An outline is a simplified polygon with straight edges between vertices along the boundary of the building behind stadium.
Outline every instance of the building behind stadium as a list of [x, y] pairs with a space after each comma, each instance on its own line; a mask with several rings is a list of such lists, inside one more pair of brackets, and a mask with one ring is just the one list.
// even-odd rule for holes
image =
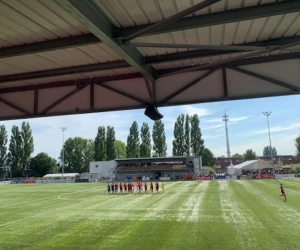
[[202, 168], [202, 161], [201, 156], [185, 156], [183, 157], [169, 157], [147, 158], [116, 159], [111, 161], [90, 162], [90, 168], [89, 173], [83, 173], [81, 176], [91, 180], [102, 179], [115, 179], [120, 181], [143, 180], [176, 180], [191, 179], [197, 176], [207, 174], [207, 170]]

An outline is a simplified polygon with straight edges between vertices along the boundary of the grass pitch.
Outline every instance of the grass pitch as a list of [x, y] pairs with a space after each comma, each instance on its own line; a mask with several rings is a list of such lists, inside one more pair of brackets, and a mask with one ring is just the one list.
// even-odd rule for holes
[[0, 185], [0, 249], [6, 250], [13, 249], [27, 250], [44, 249], [76, 249], [120, 249], [124, 250], [131, 249], [206, 249], [264, 249], [269, 250], [290, 249], [300, 249], [299, 242], [300, 220], [300, 180], [283, 180], [287, 196], [287, 203], [279, 197], [280, 191], [278, 182], [274, 180], [241, 180], [237, 181], [207, 181], [173, 182], [165, 183], [166, 194], [144, 195], [135, 194], [125, 195], [105, 195], [106, 185], [97, 183], [32, 184]]

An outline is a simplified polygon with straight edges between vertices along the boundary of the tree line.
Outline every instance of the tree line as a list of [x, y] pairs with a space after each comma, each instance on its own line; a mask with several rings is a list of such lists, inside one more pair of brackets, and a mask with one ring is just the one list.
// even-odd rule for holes
[[[164, 123], [160, 120], [153, 123], [152, 134], [148, 123], [144, 122], [139, 130], [138, 124], [135, 120], [130, 127], [126, 145], [124, 143], [115, 140], [115, 135], [114, 128], [109, 125], [106, 130], [104, 126], [98, 127], [98, 132], [94, 142], [95, 147], [94, 160], [97, 161], [111, 160], [117, 158], [135, 158], [158, 157], [167, 157], [167, 147]], [[173, 156], [180, 156], [203, 155], [203, 165], [212, 166], [215, 164], [215, 158], [213, 154], [209, 149], [205, 148], [200, 127], [200, 121], [198, 115], [189, 116], [188, 114], [180, 114], [178, 117], [174, 125], [174, 139], [172, 143], [173, 149]]]
[[9, 167], [12, 171], [12, 176], [23, 176], [23, 170], [27, 167], [31, 157], [31, 155], [34, 151], [34, 141], [29, 123], [27, 122], [23, 122], [20, 128], [15, 125], [12, 126], [11, 133], [11, 138], [8, 144], [8, 138], [6, 128], [3, 124], [0, 127], [0, 176], [6, 174]]
[[[63, 157], [63, 149], [64, 147], [64, 167], [65, 172], [81, 173], [89, 171], [89, 162], [94, 161], [101, 161], [125, 158], [156, 157], [167, 157], [167, 145], [164, 124], [161, 120], [154, 122], [151, 132], [148, 123], [144, 122], [140, 130], [136, 121], [133, 122], [129, 130], [126, 143], [116, 139], [114, 126], [99, 126], [95, 139], [87, 139], [80, 137], [68, 138], [60, 152], [59, 163], [53, 158], [46, 153], [42, 152], [33, 157], [30, 157], [34, 151], [34, 141], [29, 122], [23, 122], [20, 128], [14, 125], [11, 130], [11, 137], [9, 142], [6, 129], [4, 125], [0, 125], [0, 179], [8, 172], [11, 167], [13, 177], [22, 177], [24, 169], [31, 168], [33, 176], [39, 177], [49, 173], [58, 173], [61, 169]], [[191, 156], [198, 155], [202, 156], [202, 162], [203, 166], [215, 167], [216, 159], [212, 152], [205, 146], [200, 127], [200, 121], [198, 115], [189, 116], [188, 114], [182, 114], [177, 117], [174, 126], [172, 148], [172, 156]], [[232, 155], [232, 157], [240, 157], [246, 160], [250, 160], [257, 159], [256, 153], [252, 149], [248, 149], [243, 155], [237, 154]], [[300, 160], [300, 135], [295, 139], [296, 157]], [[270, 147], [266, 146], [263, 151], [263, 156], [269, 156], [271, 151]], [[277, 148], [272, 148], [273, 156], [277, 155]]]

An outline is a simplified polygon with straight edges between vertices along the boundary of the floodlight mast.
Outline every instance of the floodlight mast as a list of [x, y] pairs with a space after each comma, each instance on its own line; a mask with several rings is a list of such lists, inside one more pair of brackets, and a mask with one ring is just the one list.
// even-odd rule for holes
[[226, 139], [227, 153], [227, 157], [230, 158], [231, 156], [230, 149], [229, 140], [228, 129], [227, 122], [229, 121], [228, 117], [229, 117], [225, 112], [224, 116], [222, 116], [223, 118], [224, 123], [225, 121], [225, 125]]
[[63, 134], [63, 157], [62, 161], [63, 159], [62, 170], [62, 180], [64, 177], [64, 164], [65, 166], [64, 157], [64, 151], [65, 147], [64, 142], [64, 132], [65, 132], [67, 128], [65, 127], [61, 127], [60, 129], [62, 130]]
[[268, 131], [269, 137], [270, 151], [271, 159], [271, 163], [273, 170], [274, 175], [275, 175], [275, 171], [273, 159], [273, 152], [271, 140], [270, 130], [269, 121], [269, 116], [270, 116], [272, 112], [263, 112], [263, 114], [267, 117]]

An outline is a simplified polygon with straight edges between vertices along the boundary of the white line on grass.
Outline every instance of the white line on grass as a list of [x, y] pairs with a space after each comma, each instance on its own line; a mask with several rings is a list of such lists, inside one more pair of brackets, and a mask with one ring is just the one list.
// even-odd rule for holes
[[182, 211], [182, 209], [178, 215], [177, 220], [178, 221], [188, 221], [197, 222], [200, 208], [201, 203], [202, 205], [203, 196], [204, 198], [204, 193], [207, 188], [209, 184], [209, 182], [207, 181], [203, 181], [198, 183], [197, 187], [193, 190], [196, 194], [193, 193], [189, 194], [189, 197], [185, 204], [183, 204], [183, 208], [188, 209], [189, 207], [192, 211], [193, 212], [189, 215], [188, 211]]
[[[77, 206], [79, 204], [84, 203], [91, 200], [90, 196], [87, 200], [86, 198], [84, 201], [77, 202], [76, 200], [76, 203], [64, 206], [56, 209], [52, 209], [52, 210], [40, 213], [20, 219], [13, 221], [8, 222], [3, 224], [0, 224], [0, 228], [1, 227], [12, 224], [23, 221], [33, 218], [43, 215], [58, 211], [64, 209], [68, 207], [71, 207], [76, 205]], [[99, 197], [97, 196], [95, 197], [94, 198], [94, 199]]]
[[232, 224], [236, 229], [237, 236], [240, 240], [241, 244], [245, 247], [249, 247], [249, 246], [253, 247], [256, 245], [255, 238], [248, 234], [249, 230], [249, 226], [250, 227], [254, 226], [248, 224], [253, 224], [249, 214], [247, 219], [246, 215], [246, 211], [242, 210], [238, 203], [237, 198], [232, 191], [228, 181], [223, 182], [219, 182], [220, 193], [220, 197], [222, 216], [226, 222]]
[[[24, 201], [25, 202], [21, 202], [14, 204], [8, 204], [4, 206], [1, 206], [0, 208], [10, 207], [15, 206], [23, 205], [28, 203], [32, 203], [31, 204], [39, 201], [46, 200], [48, 201], [51, 200], [59, 198], [59, 196], [55, 196], [53, 197], [49, 197], [37, 199]], [[86, 188], [85, 190], [81, 191], [73, 192], [74, 193], [69, 193], [61, 195], [61, 196], [66, 195], [74, 194], [76, 193], [87, 192]], [[91, 189], [93, 190], [97, 190], [101, 191], [101, 188], [96, 188], [98, 189]]]

